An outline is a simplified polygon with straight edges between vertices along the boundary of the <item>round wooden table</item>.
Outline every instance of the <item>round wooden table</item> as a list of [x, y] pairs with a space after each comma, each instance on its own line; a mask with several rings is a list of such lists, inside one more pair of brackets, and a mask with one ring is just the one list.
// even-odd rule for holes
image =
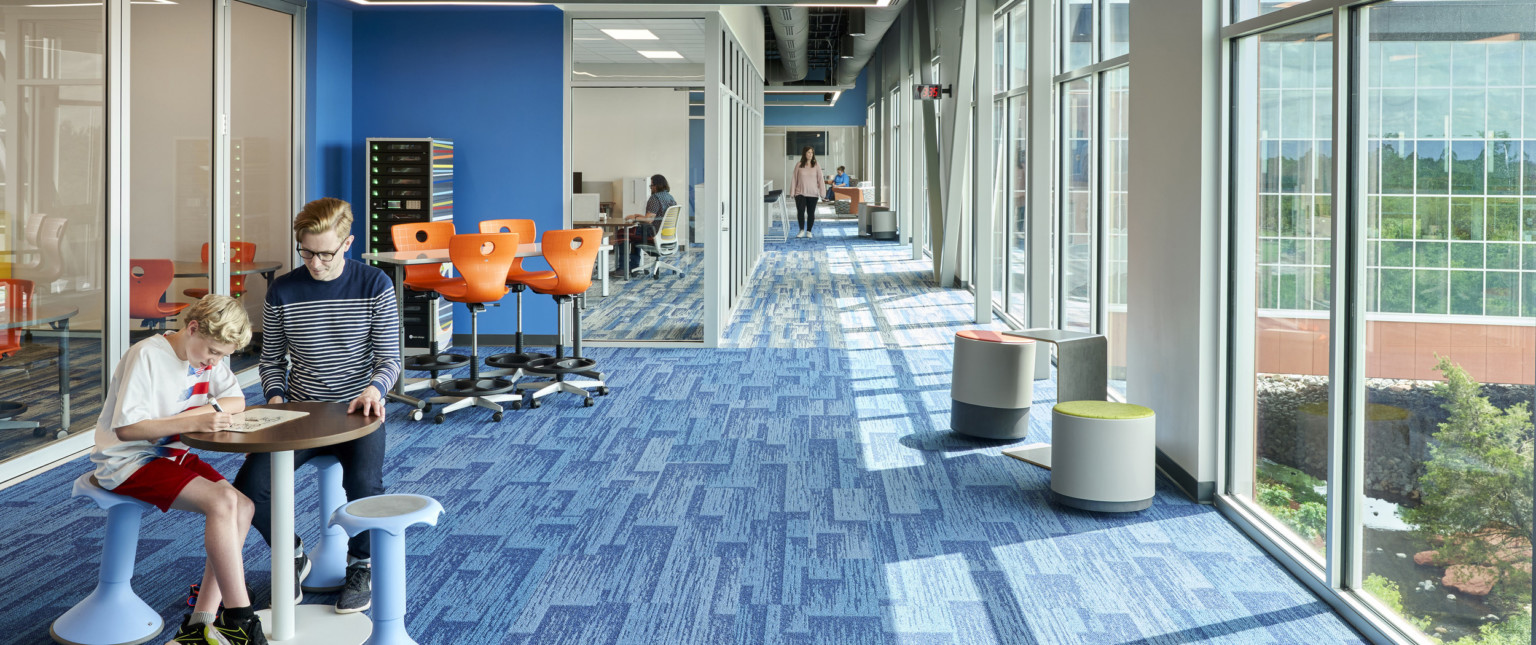
[[[229, 432], [191, 433], [181, 435], [182, 442], [192, 447], [216, 452], [271, 453], [272, 611], [264, 623], [270, 640], [288, 643], [361, 644], [371, 635], [372, 623], [364, 613], [338, 614], [328, 605], [294, 606], [294, 546], [286, 536], [294, 535], [294, 478], [293, 451], [335, 445], [366, 436], [377, 430], [384, 420], [382, 416], [369, 417], [359, 413], [347, 414], [347, 403], [293, 402], [250, 407], [309, 412], [306, 416], [250, 433]], [[303, 616], [303, 632], [296, 633], [296, 615]]]

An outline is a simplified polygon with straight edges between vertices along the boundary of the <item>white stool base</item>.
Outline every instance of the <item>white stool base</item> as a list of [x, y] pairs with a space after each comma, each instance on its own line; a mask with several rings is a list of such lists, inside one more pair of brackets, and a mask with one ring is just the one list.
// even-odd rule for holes
[[263, 628], [271, 642], [289, 645], [362, 645], [372, 634], [372, 623], [367, 614], [360, 612], [345, 614], [337, 614], [333, 605], [307, 604], [294, 607], [296, 630], [293, 638], [280, 641], [272, 639], [271, 610], [261, 610], [257, 612], [262, 622]]

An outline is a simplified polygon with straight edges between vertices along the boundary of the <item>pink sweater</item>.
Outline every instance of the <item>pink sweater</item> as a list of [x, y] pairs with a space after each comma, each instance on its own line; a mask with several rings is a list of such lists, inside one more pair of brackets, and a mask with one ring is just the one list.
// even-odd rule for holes
[[819, 197], [823, 194], [822, 187], [822, 172], [818, 163], [805, 167], [800, 166], [798, 160], [794, 166], [791, 192], [791, 196], [798, 196]]

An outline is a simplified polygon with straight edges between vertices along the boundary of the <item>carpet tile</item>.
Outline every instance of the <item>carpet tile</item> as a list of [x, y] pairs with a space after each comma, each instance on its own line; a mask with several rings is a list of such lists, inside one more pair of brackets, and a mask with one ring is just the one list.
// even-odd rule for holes
[[[424, 644], [790, 644], [1355, 643], [1360, 636], [1211, 507], [1195, 504], [1161, 480], [1151, 509], [1128, 515], [1087, 514], [1048, 503], [1049, 473], [999, 454], [1007, 443], [967, 439], [948, 433], [950, 336], [969, 325], [969, 295], [928, 285], [923, 263], [903, 259], [899, 246], [857, 239], [845, 223], [817, 226], [818, 238], [771, 246], [721, 349], [598, 348], [589, 352], [610, 375], [611, 393], [586, 409], [577, 397], [556, 397], [492, 424], [487, 410], [461, 410], [441, 425], [407, 421], [405, 408], [391, 404], [385, 484], [390, 491], [431, 495], [446, 508], [438, 526], [408, 531], [409, 632]], [[90, 465], [81, 458], [0, 491], [0, 643], [47, 643], [48, 623], [89, 592], [99, 567], [104, 512], [68, 496], [69, 482]], [[134, 588], [168, 623], [164, 639], [185, 610], [184, 593], [202, 572], [201, 521], [191, 514], [150, 512], [142, 523]], [[319, 531], [313, 470], [297, 473], [298, 529], [310, 541]], [[244, 550], [250, 583], [258, 600], [269, 595], [269, 550], [253, 535]], [[1048, 441], [1052, 381], [1037, 381], [1029, 441]], [[228, 477], [238, 469], [240, 456], [211, 454], [205, 458]], [[306, 593], [306, 602], [334, 602], [334, 595]]]

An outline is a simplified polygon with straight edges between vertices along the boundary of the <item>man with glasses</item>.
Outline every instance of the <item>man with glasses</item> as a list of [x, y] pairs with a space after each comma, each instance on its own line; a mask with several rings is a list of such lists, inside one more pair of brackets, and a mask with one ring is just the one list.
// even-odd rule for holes
[[[400, 323], [392, 281], [383, 271], [343, 256], [354, 240], [350, 233], [353, 217], [349, 203], [335, 198], [323, 198], [307, 204], [296, 217], [293, 227], [304, 266], [275, 279], [267, 293], [263, 315], [264, 340], [260, 360], [260, 373], [267, 402], [304, 401], [349, 402], [348, 411], [384, 416], [384, 396], [402, 371], [398, 343]], [[384, 493], [382, 469], [385, 453], [385, 426], [364, 437], [330, 447], [294, 451], [294, 468], [319, 455], [333, 455], [343, 467], [343, 485], [349, 501]], [[349, 540], [346, 581], [335, 609], [339, 613], [359, 612], [371, 606], [370, 542], [365, 531]], [[266, 453], [249, 454], [235, 479], [235, 486], [256, 504], [253, 525], [270, 546], [273, 537], [270, 533], [270, 455]], [[296, 598], [302, 599], [301, 584], [311, 565], [296, 534]]]

